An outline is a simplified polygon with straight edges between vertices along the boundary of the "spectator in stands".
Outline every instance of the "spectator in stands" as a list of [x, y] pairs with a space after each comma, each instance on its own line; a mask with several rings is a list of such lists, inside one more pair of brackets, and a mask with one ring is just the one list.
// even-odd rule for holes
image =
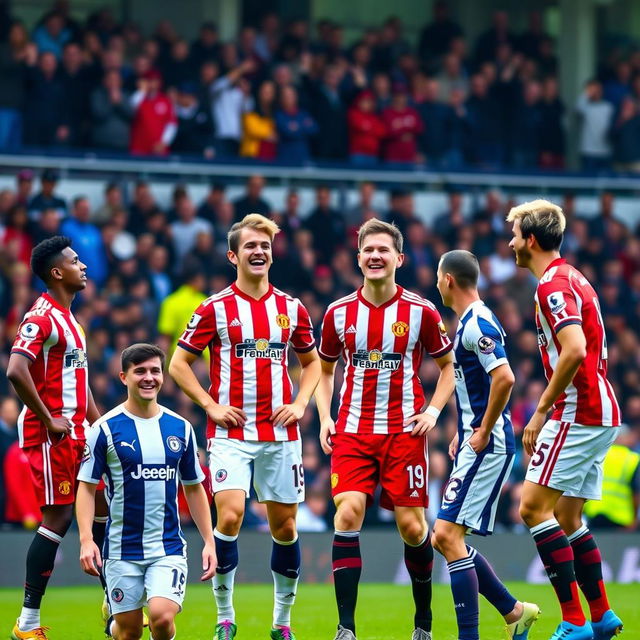
[[359, 199], [357, 203], [352, 207], [346, 210], [345, 214], [345, 221], [349, 228], [357, 229], [364, 222], [371, 217], [379, 216], [379, 212], [373, 201], [374, 201], [375, 191], [376, 187], [374, 183], [370, 181], [364, 181], [358, 186]]
[[499, 104], [490, 94], [486, 78], [482, 74], [478, 73], [473, 76], [471, 83], [471, 94], [465, 104], [466, 114], [466, 119], [468, 126], [468, 137], [467, 152], [472, 163], [478, 167], [496, 169], [501, 167], [504, 162], [505, 150], [503, 136], [503, 125], [501, 117]]
[[547, 37], [544, 31], [542, 13], [538, 10], [529, 11], [527, 30], [520, 35], [516, 41], [516, 50], [528, 58], [537, 59], [540, 57], [543, 40]]
[[197, 217], [196, 213], [196, 209], [188, 195], [184, 194], [176, 201], [176, 211], [178, 219], [174, 222], [170, 224], [170, 231], [177, 263], [174, 270], [178, 271], [182, 268], [184, 259], [190, 251], [194, 248], [198, 234], [202, 232], [212, 234], [214, 229], [209, 221]]
[[92, 211], [91, 222], [99, 226], [103, 225], [111, 220], [113, 217], [123, 206], [122, 190], [118, 183], [112, 182], [106, 184], [104, 191], [104, 201], [102, 205]]
[[282, 235], [285, 235], [289, 241], [292, 241], [295, 232], [303, 227], [303, 222], [300, 217], [299, 212], [299, 208], [300, 200], [298, 192], [294, 189], [289, 189], [286, 196], [284, 209], [281, 213], [276, 214], [275, 218], [281, 230]]
[[507, 12], [502, 10], [498, 10], [494, 12], [492, 23], [492, 27], [481, 35], [478, 39], [476, 46], [476, 51], [475, 55], [476, 59], [479, 63], [495, 59], [498, 47], [502, 44], [508, 44], [513, 49], [517, 41], [509, 28], [509, 16]]
[[242, 116], [244, 112], [250, 110], [253, 105], [253, 100], [250, 94], [250, 84], [245, 76], [253, 72], [256, 68], [254, 60], [250, 58], [231, 69], [224, 75], [215, 79], [210, 86], [213, 119], [215, 127], [215, 147], [217, 157], [224, 158], [237, 157], [242, 133]]
[[382, 120], [375, 112], [374, 95], [370, 90], [360, 92], [348, 113], [349, 145], [350, 163], [356, 166], [363, 167], [372, 167], [378, 164], [383, 140], [386, 136], [386, 128]]
[[204, 62], [218, 61], [220, 53], [220, 46], [218, 42], [218, 32], [217, 25], [212, 22], [205, 22], [200, 27], [198, 39], [191, 44], [190, 55], [191, 62], [195, 68], [200, 68]]
[[69, 42], [64, 45], [60, 70], [60, 76], [64, 91], [65, 98], [68, 104], [67, 108], [69, 132], [68, 143], [73, 146], [85, 146], [87, 142], [89, 106], [90, 80], [83, 56], [83, 52], [80, 46], [75, 42]]
[[332, 255], [336, 248], [346, 242], [346, 228], [344, 219], [340, 212], [331, 206], [331, 190], [325, 186], [318, 186], [316, 190], [316, 205], [304, 223], [304, 227], [311, 232], [314, 248], [317, 252], [318, 262], [324, 265], [330, 264]]
[[54, 193], [58, 178], [58, 173], [52, 169], [45, 169], [41, 175], [41, 190], [30, 201], [28, 207], [30, 219], [37, 221], [45, 209], [54, 209], [60, 219], [67, 217], [67, 206], [65, 200]]
[[601, 171], [609, 168], [611, 157], [611, 146], [609, 140], [609, 133], [614, 113], [614, 108], [612, 104], [603, 99], [602, 84], [597, 80], [590, 80], [586, 85], [583, 93], [579, 96], [576, 106], [576, 110], [581, 120], [579, 149], [582, 161], [582, 169], [586, 171]]
[[186, 40], [179, 38], [172, 43], [169, 56], [163, 62], [161, 70], [165, 82], [168, 89], [176, 89], [185, 83], [195, 82], [197, 78], [197, 67], [194, 66], [190, 57], [189, 46]]
[[243, 135], [240, 150], [240, 155], [266, 161], [271, 161], [275, 159], [277, 154], [277, 142], [278, 138], [276, 130], [275, 114], [276, 96], [276, 87], [274, 82], [270, 80], [263, 81], [258, 90], [255, 110], [248, 111], [243, 114]]
[[423, 129], [423, 123], [417, 111], [408, 104], [408, 91], [406, 86], [396, 84], [393, 89], [393, 95], [391, 105], [381, 113], [387, 132], [387, 136], [383, 150], [383, 158], [386, 162], [398, 164], [410, 164], [415, 163], [417, 155], [417, 140]]
[[310, 158], [310, 139], [318, 130], [316, 123], [310, 115], [298, 106], [298, 94], [294, 87], [288, 86], [281, 90], [279, 107], [275, 115], [276, 128], [278, 137], [277, 154], [278, 161], [288, 165], [297, 166], [306, 164]]
[[235, 221], [241, 220], [250, 213], [259, 213], [268, 217], [272, 210], [271, 206], [267, 201], [262, 198], [262, 193], [265, 183], [263, 176], [259, 175], [252, 175], [247, 179], [245, 195], [234, 201], [234, 217]]
[[31, 169], [24, 169], [19, 171], [16, 178], [16, 199], [15, 197], [16, 204], [28, 205], [31, 199], [34, 173]]
[[131, 131], [130, 152], [135, 155], [154, 155], [163, 156], [168, 154], [170, 146], [177, 132], [177, 120], [172, 102], [166, 94], [162, 92], [162, 78], [159, 72], [155, 70], [150, 70], [138, 82], [138, 88], [131, 98], [131, 103], [135, 110]]
[[539, 163], [541, 168], [550, 169], [564, 169], [566, 139], [564, 123], [564, 116], [565, 108], [558, 91], [558, 82], [556, 77], [551, 76], [544, 79], [542, 85], [542, 98], [539, 104], [541, 118], [539, 134], [539, 142], [540, 154]]
[[166, 248], [162, 246], [153, 246], [149, 255], [147, 266], [146, 275], [150, 283], [152, 294], [157, 303], [161, 303], [173, 290], [173, 285], [170, 276], [168, 275], [169, 267], [169, 254]]
[[396, 225], [400, 230], [405, 237], [410, 224], [416, 220], [415, 215], [413, 194], [409, 191], [405, 189], [395, 189], [390, 192], [390, 208], [385, 217], [385, 221]]
[[379, 113], [390, 106], [392, 98], [391, 86], [391, 80], [388, 74], [384, 73], [377, 73], [373, 76], [372, 83], [372, 89], [375, 95], [376, 111]]
[[419, 146], [422, 158], [429, 168], [436, 169], [455, 168], [456, 164], [453, 160], [451, 153], [454, 142], [453, 135], [455, 114], [452, 107], [448, 104], [442, 102], [438, 99], [439, 89], [438, 80], [429, 77], [425, 82], [422, 96], [423, 100], [418, 104], [416, 108], [424, 125], [424, 129], [420, 138]]
[[41, 211], [37, 220], [31, 223], [33, 242], [34, 246], [44, 239], [50, 238], [56, 235], [60, 235], [60, 228], [62, 220], [60, 217], [58, 209], [48, 208]]
[[436, 77], [438, 84], [438, 99], [445, 103], [449, 101], [453, 91], [461, 91], [466, 99], [469, 89], [469, 80], [466, 71], [463, 66], [462, 61], [459, 55], [455, 53], [448, 53], [445, 57], [443, 62], [442, 69]]
[[18, 261], [29, 267], [33, 244], [30, 233], [27, 209], [24, 205], [18, 204], [14, 204], [9, 210], [4, 221], [4, 228], [0, 227], [0, 244], [13, 261]]
[[542, 128], [542, 115], [540, 107], [541, 87], [537, 81], [531, 80], [524, 85], [520, 99], [516, 101], [517, 106], [514, 110], [511, 122], [511, 166], [517, 170], [530, 170], [535, 168], [539, 165], [540, 139]]
[[214, 155], [213, 125], [209, 105], [201, 103], [198, 98], [196, 84], [191, 82], [184, 82], [179, 85], [175, 95], [175, 101], [174, 106], [177, 119], [177, 132], [171, 146], [172, 152], [184, 154], [199, 155], [211, 159]]
[[625, 97], [622, 101], [619, 112], [615, 120], [611, 133], [614, 166], [616, 170], [636, 173], [640, 172], [640, 109], [635, 101], [629, 97]]
[[91, 132], [91, 142], [95, 147], [113, 150], [123, 151], [128, 148], [131, 136], [131, 123], [135, 110], [129, 93], [123, 89], [123, 80], [119, 71], [112, 69], [104, 73], [101, 86], [94, 89], [90, 96]]
[[[226, 188], [224, 184], [220, 182], [214, 181], [210, 185], [207, 195], [198, 208], [197, 213], [198, 217], [205, 219], [215, 225], [219, 216], [219, 211], [222, 204], [225, 200], [225, 192]], [[215, 234], [217, 237], [217, 229]]]
[[91, 223], [91, 212], [89, 200], [84, 196], [76, 196], [73, 201], [71, 216], [62, 223], [61, 228], [62, 233], [72, 239], [74, 247], [80, 258], [87, 266], [88, 277], [95, 282], [98, 287], [102, 286], [108, 277], [108, 267], [105, 249], [99, 229]]
[[135, 235], [139, 235], [143, 232], [148, 229], [150, 217], [160, 210], [147, 182], [143, 181], [137, 181], [134, 188], [133, 200], [129, 208], [130, 214], [130, 229]]
[[604, 83], [603, 90], [603, 96], [605, 100], [611, 103], [614, 107], [617, 113], [623, 101], [631, 92], [632, 68], [630, 64], [627, 60], [619, 60], [615, 67], [614, 77]]
[[40, 53], [51, 53], [59, 60], [62, 56], [63, 48], [65, 44], [71, 40], [72, 35], [71, 30], [66, 27], [64, 17], [57, 11], [52, 11], [46, 15], [42, 22], [33, 32], [33, 40]]
[[27, 92], [23, 133], [25, 145], [49, 146], [68, 143], [70, 133], [68, 103], [63, 82], [58, 71], [58, 62], [54, 54], [49, 51], [39, 54], [38, 65], [29, 69], [27, 81]]
[[449, 51], [452, 40], [463, 35], [463, 31], [458, 23], [451, 19], [448, 4], [441, 0], [439, 0], [433, 4], [433, 21], [424, 27], [421, 33], [418, 48], [418, 53], [423, 64], [430, 64], [434, 58], [438, 59]]

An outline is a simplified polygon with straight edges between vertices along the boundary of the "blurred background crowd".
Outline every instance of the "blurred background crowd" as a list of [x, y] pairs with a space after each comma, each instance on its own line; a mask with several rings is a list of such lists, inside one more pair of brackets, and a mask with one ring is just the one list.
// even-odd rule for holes
[[434, 2], [432, 21], [424, 26], [415, 45], [408, 41], [401, 19], [391, 16], [346, 42], [344, 25], [326, 18], [312, 25], [304, 19], [282, 20], [276, 12], [267, 12], [252, 26], [242, 26], [234, 39], [221, 41], [216, 23], [205, 22], [193, 33], [178, 33], [170, 20], [161, 20], [153, 32], [144, 32], [133, 22], [118, 22], [110, 9], [98, 10], [80, 22], [71, 16], [68, 2], [59, 1], [30, 30], [7, 14], [0, 17], [0, 149], [43, 148], [161, 156], [182, 155], [227, 161], [242, 158], [293, 165], [317, 162], [343, 163], [360, 167], [421, 165], [433, 169], [562, 169], [565, 165], [567, 120], [580, 119], [578, 150], [583, 170], [640, 171], [640, 50], [620, 47], [597, 68], [575, 104], [564, 104], [559, 95], [556, 41], [545, 31], [541, 12], [531, 12], [526, 30], [513, 31], [507, 11], [485, 14], [486, 31], [470, 40], [444, 2]]
[[[274, 239], [271, 278], [276, 286], [301, 298], [310, 313], [318, 337], [325, 309], [331, 302], [361, 286], [362, 278], [356, 263], [356, 231], [371, 216], [395, 222], [404, 234], [406, 262], [398, 272], [398, 283], [432, 300], [441, 312], [451, 337], [457, 324], [450, 310], [443, 308], [434, 282], [438, 257], [453, 247], [474, 251], [481, 263], [480, 292], [505, 326], [509, 356], [517, 379], [511, 403], [514, 426], [519, 436], [537, 404], [544, 384], [534, 324], [534, 280], [528, 271], [516, 268], [504, 219], [514, 200], [497, 191], [477, 193], [467, 208], [469, 195], [451, 187], [442, 209], [426, 224], [416, 210], [416, 193], [398, 188], [382, 195], [373, 182], [362, 183], [352, 205], [336, 207], [336, 189], [318, 185], [307, 207], [301, 193], [291, 188], [284, 195], [282, 207], [273, 207], [262, 176], [253, 174], [232, 198], [224, 183], [212, 183], [202, 199], [193, 196], [191, 187], [176, 183], [168, 203], [159, 204], [156, 185], [141, 181], [132, 184], [104, 183], [102, 201], [92, 204], [87, 196], [61, 197], [57, 173], [49, 168], [37, 176], [28, 168], [17, 173], [11, 187], [0, 190], [0, 365], [4, 370], [17, 326], [42, 287], [30, 274], [29, 259], [33, 244], [58, 233], [72, 237], [75, 248], [88, 267], [89, 284], [73, 305], [74, 313], [87, 332], [91, 387], [99, 407], [106, 411], [122, 400], [124, 389], [117, 377], [120, 351], [133, 342], [152, 341], [171, 351], [196, 305], [210, 293], [219, 291], [235, 278], [226, 258], [226, 234], [232, 223], [252, 211], [274, 217], [282, 231]], [[559, 199], [569, 220], [563, 250], [565, 258], [582, 270], [598, 291], [608, 336], [610, 376], [623, 409], [625, 445], [640, 450], [640, 232], [614, 215], [616, 202], [613, 193], [604, 192], [599, 196], [597, 216], [583, 217], [571, 192]], [[5, 377], [0, 375], [0, 459], [3, 508], [0, 519], [19, 524], [33, 524], [39, 518], [37, 506], [29, 502], [29, 468], [16, 442], [16, 422], [19, 406]], [[329, 460], [321, 452], [317, 439], [319, 424], [312, 405], [301, 422], [307, 497], [300, 514], [300, 530], [324, 530], [331, 526], [332, 506], [329, 496]], [[433, 520], [450, 467], [446, 452], [458, 422], [453, 400], [430, 437], [430, 516]], [[516, 463], [500, 505], [498, 526], [515, 531], [522, 527], [516, 507], [528, 459], [519, 446]], [[204, 415], [166, 375], [161, 402], [193, 421], [204, 448]], [[439, 371], [427, 358], [420, 372], [427, 394], [432, 390]], [[265, 526], [264, 509], [251, 499], [246, 526]], [[372, 523], [385, 523], [390, 514], [374, 507], [367, 516]], [[196, 370], [206, 385], [207, 363], [200, 359]]]

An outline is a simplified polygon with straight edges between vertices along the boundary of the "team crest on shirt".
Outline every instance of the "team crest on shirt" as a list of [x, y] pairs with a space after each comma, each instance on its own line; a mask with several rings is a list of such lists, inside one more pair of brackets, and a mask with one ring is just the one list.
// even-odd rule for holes
[[442, 336], [446, 336], [447, 334], [446, 328], [443, 322], [441, 321], [439, 322], [438, 323], [438, 328]]
[[28, 340], [33, 340], [37, 335], [40, 327], [36, 323], [28, 322], [21, 327], [20, 331], [20, 335], [23, 339]]
[[224, 469], [218, 469], [215, 474], [214, 479], [215, 477], [215, 481], [219, 483], [222, 482], [227, 478], [228, 474], [226, 470]]
[[336, 488], [338, 484], [339, 480], [339, 475], [336, 473], [332, 473], [331, 476], [331, 486], [332, 488]]
[[276, 322], [279, 328], [284, 329], [289, 329], [290, 327], [290, 320], [288, 316], [284, 314], [281, 313], [276, 316]]
[[284, 356], [286, 344], [281, 342], [271, 342], [263, 337], [258, 339], [247, 339], [241, 343], [235, 344], [235, 356], [241, 358], [253, 358], [251, 359], [264, 358], [277, 361], [281, 361]]
[[200, 321], [202, 317], [202, 316], [196, 313], [193, 313], [187, 325], [187, 328], [191, 330], [195, 329]]
[[60, 494], [65, 496], [70, 494], [71, 492], [71, 482], [66, 480], [61, 482], [60, 483], [58, 489]]
[[482, 335], [478, 340], [478, 346], [481, 353], [487, 355], [493, 352], [496, 348], [496, 344], [494, 340], [488, 336]]
[[393, 333], [396, 337], [402, 337], [406, 335], [409, 330], [409, 326], [406, 322], [398, 321], [393, 323], [391, 328]]
[[371, 350], [358, 350], [353, 353], [351, 358], [353, 367], [366, 369], [397, 370], [402, 360], [402, 354], [390, 352], [383, 352], [377, 349]]
[[119, 588], [114, 588], [111, 592], [111, 598], [114, 602], [118, 603], [122, 601], [124, 597], [124, 592]]
[[65, 355], [65, 367], [70, 368], [86, 368], [88, 363], [87, 362], [87, 356], [84, 350], [77, 348], [70, 352]]
[[180, 451], [182, 447], [182, 441], [176, 436], [172, 435], [167, 438], [166, 442], [167, 446], [172, 452], [176, 453]]
[[556, 315], [562, 312], [566, 307], [566, 303], [562, 292], [555, 292], [547, 295], [547, 300], [552, 314]]

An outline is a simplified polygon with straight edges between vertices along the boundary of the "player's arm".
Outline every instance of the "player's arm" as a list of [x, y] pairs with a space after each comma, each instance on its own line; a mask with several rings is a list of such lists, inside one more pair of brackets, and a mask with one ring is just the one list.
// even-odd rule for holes
[[196, 484], [183, 484], [184, 495], [187, 502], [190, 513], [204, 542], [204, 546], [202, 554], [203, 564], [203, 573], [201, 577], [201, 581], [205, 581], [213, 577], [216, 570], [217, 562], [210, 509], [205, 489], [200, 481]]
[[53, 417], [37, 392], [30, 370], [33, 361], [28, 357], [19, 353], [11, 353], [7, 369], [7, 377], [12, 384], [19, 398], [27, 407], [33, 411], [43, 425], [52, 433], [70, 434], [72, 423], [67, 417]]
[[321, 368], [319, 355], [316, 348], [306, 352], [296, 352], [301, 368], [298, 393], [293, 403], [282, 405], [272, 414], [271, 419], [275, 426], [281, 425], [284, 427], [301, 419], [312, 396], [319, 381]]
[[101, 416], [96, 404], [94, 397], [90, 388], [89, 389], [88, 401], [87, 412], [87, 418], [90, 424], [92, 424], [98, 420]]
[[335, 434], [335, 424], [331, 416], [331, 405], [334, 389], [334, 378], [337, 360], [329, 361], [322, 358], [320, 378], [315, 391], [315, 399], [320, 421], [320, 444], [325, 454], [329, 455], [332, 451], [331, 436]]
[[76, 497], [76, 517], [78, 525], [80, 542], [80, 563], [83, 571], [91, 575], [98, 576], [98, 568], [102, 567], [101, 553], [93, 539], [92, 529], [95, 513], [95, 500], [97, 484], [83, 481], [79, 481]]
[[515, 382], [515, 378], [512, 370], [509, 364], [503, 364], [490, 371], [491, 381], [489, 395], [487, 402], [487, 406], [480, 426], [476, 429], [469, 440], [469, 443], [476, 453], [480, 453], [487, 445], [496, 422], [499, 418], [507, 405]]
[[178, 345], [174, 352], [169, 365], [169, 373], [185, 394], [193, 401], [206, 411], [207, 415], [218, 425], [225, 428], [232, 426], [244, 426], [246, 419], [246, 413], [238, 408], [216, 403], [209, 394], [201, 385], [191, 367], [199, 355], [186, 350]]
[[538, 435], [544, 424], [548, 412], [573, 379], [575, 375], [586, 356], [586, 339], [580, 323], [567, 324], [560, 329], [556, 335], [561, 347], [560, 354], [555, 368], [546, 388], [542, 394], [535, 412], [523, 431], [523, 446], [528, 454], [532, 455], [535, 449]]
[[447, 353], [434, 359], [440, 370], [440, 374], [433, 394], [428, 407], [423, 413], [416, 414], [405, 420], [404, 426], [415, 423], [412, 431], [412, 435], [417, 436], [425, 435], [435, 426], [437, 419], [443, 408], [444, 408], [455, 389], [455, 382], [453, 360], [453, 355], [452, 351], [448, 351]]

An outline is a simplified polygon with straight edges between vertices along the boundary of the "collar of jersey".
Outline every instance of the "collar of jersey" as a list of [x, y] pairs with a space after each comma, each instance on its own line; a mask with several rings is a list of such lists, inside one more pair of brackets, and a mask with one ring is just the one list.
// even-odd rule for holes
[[149, 422], [158, 420], [164, 413], [164, 408], [159, 405], [159, 411], [156, 415], [149, 418], [145, 418], [137, 416], [126, 409], [122, 403], [121, 408], [123, 413], [128, 417], [134, 420], [134, 421], [138, 421]]
[[358, 298], [363, 304], [371, 309], [375, 310], [384, 309], [398, 300], [404, 291], [403, 288], [397, 285], [397, 290], [395, 295], [390, 299], [382, 304], [377, 306], [366, 300], [362, 293], [363, 289], [363, 285], [357, 292]]
[[559, 258], [554, 259], [547, 267], [543, 273], [547, 273], [552, 267], [560, 266], [559, 265], [566, 263], [565, 259], [561, 257], [557, 257]]
[[469, 305], [460, 316], [460, 321], [462, 322], [475, 306], [484, 306], [484, 302], [483, 301], [479, 299], [480, 300], [476, 300]]
[[42, 297], [46, 298], [52, 305], [54, 307], [62, 312], [66, 314], [71, 314], [70, 309], [68, 309], [64, 307], [51, 296], [48, 292], [43, 292]]
[[267, 291], [261, 298], [257, 299], [245, 293], [238, 288], [235, 282], [230, 285], [235, 294], [250, 302], [256, 303], [260, 303], [266, 300], [273, 292], [273, 285], [269, 283], [269, 287]]

